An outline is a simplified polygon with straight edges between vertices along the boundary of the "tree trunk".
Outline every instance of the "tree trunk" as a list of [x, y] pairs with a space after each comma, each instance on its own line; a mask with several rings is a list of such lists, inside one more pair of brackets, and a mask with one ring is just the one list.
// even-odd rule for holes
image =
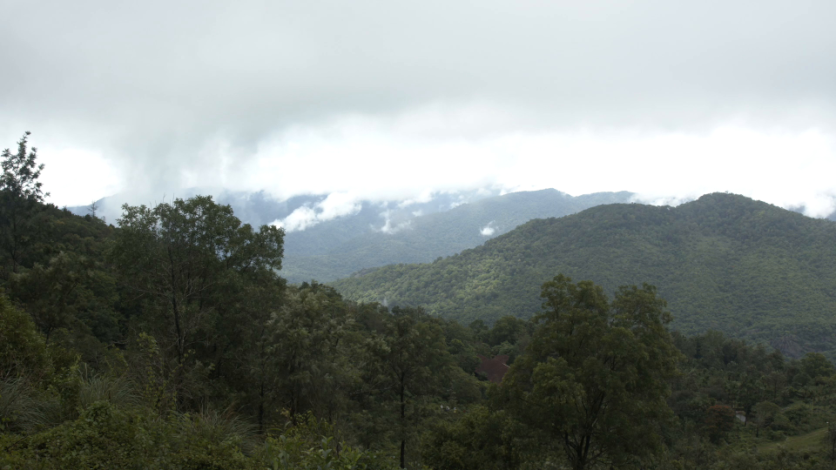
[[264, 382], [262, 378], [260, 385], [260, 397], [258, 411], [258, 428], [260, 433], [264, 432], [263, 422], [264, 416]]
[[402, 432], [401, 440], [400, 459], [400, 468], [405, 468], [405, 427], [405, 388], [402, 381], [401, 383], [400, 392], [400, 413]]
[[178, 363], [182, 365], [184, 357], [184, 343], [185, 343], [182, 332], [178, 307], [176, 296], [176, 282], [175, 267], [171, 247], [169, 246], [167, 251], [169, 256], [171, 283], [171, 299], [177, 339], [177, 343]]

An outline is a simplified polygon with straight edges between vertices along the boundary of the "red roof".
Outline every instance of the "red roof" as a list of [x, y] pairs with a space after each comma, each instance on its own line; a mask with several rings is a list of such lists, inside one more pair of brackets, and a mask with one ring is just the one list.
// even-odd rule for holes
[[476, 373], [486, 373], [488, 380], [494, 383], [500, 383], [502, 380], [509, 367], [506, 363], [509, 358], [507, 355], [498, 355], [490, 359], [486, 356], [478, 355], [482, 362], [476, 367]]

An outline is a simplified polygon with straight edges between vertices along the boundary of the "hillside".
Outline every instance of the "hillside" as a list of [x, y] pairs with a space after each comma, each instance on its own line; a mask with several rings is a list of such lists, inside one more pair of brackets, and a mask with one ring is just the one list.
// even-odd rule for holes
[[[634, 194], [628, 192], [598, 193], [574, 197], [553, 189], [537, 191], [512, 193], [463, 204], [451, 209], [405, 219], [393, 231], [370, 230], [367, 217], [361, 217], [367, 207], [354, 219], [315, 227], [310, 233], [296, 232], [289, 234], [286, 240], [287, 248], [282, 274], [291, 282], [300, 282], [315, 279], [326, 283], [362, 270], [391, 264], [429, 262], [439, 257], [448, 256], [479, 245], [489, 239], [508, 232], [531, 219], [549, 217], [561, 217], [598, 205], [629, 201]], [[311, 244], [306, 240], [328, 233], [330, 241], [328, 250], [316, 254], [309, 250], [303, 253], [293, 247], [300, 243]], [[366, 229], [364, 234], [347, 238], [341, 234], [344, 225], [354, 226], [365, 221]], [[343, 236], [343, 242], [333, 242]]]
[[836, 348], [836, 225], [829, 221], [815, 219], [737, 195], [712, 194], [674, 208], [631, 204], [598, 206], [568, 217], [531, 221], [474, 249], [428, 264], [386, 266], [366, 274], [333, 282], [333, 286], [350, 299], [426, 307], [429, 312], [464, 322], [480, 319], [491, 321], [505, 315], [529, 317], [539, 310], [539, 285], [560, 272], [577, 280], [590, 279], [611, 291], [620, 285], [646, 282], [656, 285], [675, 317], [674, 327], [690, 335], [714, 328], [733, 336], [767, 343], [793, 356], [809, 351], [835, 352]]

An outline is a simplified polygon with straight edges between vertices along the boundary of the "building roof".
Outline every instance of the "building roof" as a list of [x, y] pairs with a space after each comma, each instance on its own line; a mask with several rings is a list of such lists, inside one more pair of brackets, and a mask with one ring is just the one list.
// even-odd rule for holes
[[507, 355], [498, 355], [491, 358], [485, 357], [487, 356], [478, 355], [482, 362], [477, 366], [475, 371], [477, 374], [484, 372], [487, 376], [489, 381], [497, 384], [501, 382], [506, 372], [508, 371], [509, 367], [506, 363], [509, 358]]

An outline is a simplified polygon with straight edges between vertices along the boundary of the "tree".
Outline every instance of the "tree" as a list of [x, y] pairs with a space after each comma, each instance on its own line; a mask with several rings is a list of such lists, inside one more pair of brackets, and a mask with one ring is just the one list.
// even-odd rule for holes
[[178, 370], [183, 371], [183, 363], [191, 350], [198, 350], [204, 363], [214, 364], [215, 378], [221, 375], [221, 364], [236, 332], [248, 326], [245, 318], [240, 317], [246, 297], [246, 286], [256, 282], [280, 282], [275, 271], [281, 268], [284, 231], [264, 225], [257, 232], [248, 224], [242, 225], [229, 206], [217, 205], [209, 196], [199, 196], [188, 200], [176, 199], [172, 204], [160, 204], [154, 208], [123, 206], [123, 217], [117, 221], [122, 229], [116, 232], [111, 257], [122, 283], [138, 295], [143, 315], [141, 329], [147, 329], [156, 336], [162, 351], [173, 354]]
[[710, 439], [713, 443], [717, 443], [733, 429], [735, 418], [735, 412], [730, 406], [718, 404], [710, 407], [706, 410], [705, 427]]
[[801, 372], [806, 374], [815, 380], [816, 379], [826, 379], [834, 375], [834, 366], [822, 353], [808, 353], [800, 360]]
[[36, 326], [28, 314], [13, 307], [5, 295], [0, 295], [0, 381], [22, 377], [34, 378], [39, 380], [49, 373], [51, 365], [47, 347], [43, 338], [38, 332]]
[[94, 218], [96, 218], [99, 207], [96, 201], [94, 201], [88, 206], [87, 210], [90, 215]]
[[52, 334], [56, 329], [70, 326], [71, 322], [77, 318], [76, 308], [79, 303], [78, 298], [88, 275], [87, 261], [67, 253], [61, 253], [50, 261], [48, 267], [37, 264], [25, 273], [12, 275], [9, 284], [17, 299], [22, 302], [44, 335], [48, 344]]
[[520, 468], [522, 460], [521, 438], [526, 430], [508, 416], [505, 411], [492, 412], [484, 406], [473, 406], [463, 416], [455, 422], [440, 421], [434, 424], [422, 439], [422, 455], [425, 463], [433, 468], [441, 468], [451, 470], [514, 470]]
[[534, 318], [540, 323], [525, 354], [518, 358], [505, 377], [499, 393], [500, 400], [522, 422], [538, 430], [556, 446], [562, 448], [573, 469], [580, 470], [601, 463], [619, 468], [630, 462], [650, 456], [661, 449], [660, 427], [673, 416], [665, 400], [669, 393], [668, 381], [675, 375], [680, 354], [675, 348], [665, 325], [671, 321], [665, 302], [656, 296], [655, 288], [649, 285], [620, 287], [611, 305], [601, 287], [587, 280], [574, 284], [569, 277], [559, 275], [542, 285], [543, 313]]
[[36, 222], [32, 218], [33, 213], [49, 194], [42, 191], [42, 183], [38, 180], [45, 165], [36, 163], [37, 155], [37, 148], [27, 149], [29, 132], [27, 130], [18, 143], [18, 151], [14, 154], [7, 148], [2, 153], [2, 167], [3, 173], [0, 177], [0, 225], [3, 229], [2, 238], [2, 244], [10, 259], [12, 266], [12, 272], [17, 272], [23, 256], [34, 240], [33, 228]]
[[[752, 410], [754, 414], [754, 421], [756, 425], [756, 437], [759, 437], [759, 433], [761, 429], [769, 427], [775, 420], [777, 416], [781, 413], [781, 408], [776, 404], [768, 401], [764, 401], [755, 405]], [[747, 415], [747, 417], [747, 423], [749, 420]]]
[[393, 398], [397, 407], [397, 433], [400, 444], [400, 468], [406, 468], [406, 443], [409, 436], [414, 433], [414, 425], [420, 415], [416, 401], [421, 397], [439, 392], [452, 362], [445, 341], [443, 331], [438, 322], [427, 318], [421, 309], [415, 309], [394, 307], [392, 311], [392, 315], [382, 331], [368, 345], [370, 353], [376, 360], [378, 389], [384, 391]]
[[338, 294], [326, 286], [315, 284], [289, 288], [283, 306], [273, 313], [268, 325], [269, 345], [267, 363], [271, 373], [269, 385], [269, 399], [287, 411], [293, 424], [298, 424], [298, 415], [309, 411], [320, 417], [331, 419], [338, 409], [341, 396], [346, 389], [345, 382], [352, 373], [343, 339], [351, 323], [347, 307], [342, 303]]
[[27, 152], [28, 135], [32, 134], [28, 130], [18, 143], [18, 150], [17, 154], [12, 154], [8, 148], [2, 152], [2, 164], [3, 174], [0, 178], [0, 189], [7, 191], [16, 198], [39, 202], [43, 202], [44, 197], [48, 197], [49, 193], [44, 194], [42, 190], [42, 183], [38, 181], [45, 164], [36, 164], [37, 150], [34, 146]]
[[828, 455], [831, 461], [836, 462], [836, 422], [827, 422], [827, 431], [825, 435], [822, 439], [822, 443], [825, 444], [828, 452]]
[[116, 235], [113, 259], [125, 283], [155, 302], [169, 320], [172, 328], [178, 361], [182, 362], [192, 338], [189, 336], [200, 326], [202, 321], [217, 305], [218, 298], [214, 296], [232, 272], [241, 273], [280, 269], [283, 250], [283, 230], [263, 225], [258, 233], [247, 224], [242, 226], [230, 207], [215, 204], [209, 196], [199, 196], [188, 200], [177, 199], [171, 204], [161, 204], [154, 208], [123, 206], [123, 216], [118, 220], [121, 230]]

